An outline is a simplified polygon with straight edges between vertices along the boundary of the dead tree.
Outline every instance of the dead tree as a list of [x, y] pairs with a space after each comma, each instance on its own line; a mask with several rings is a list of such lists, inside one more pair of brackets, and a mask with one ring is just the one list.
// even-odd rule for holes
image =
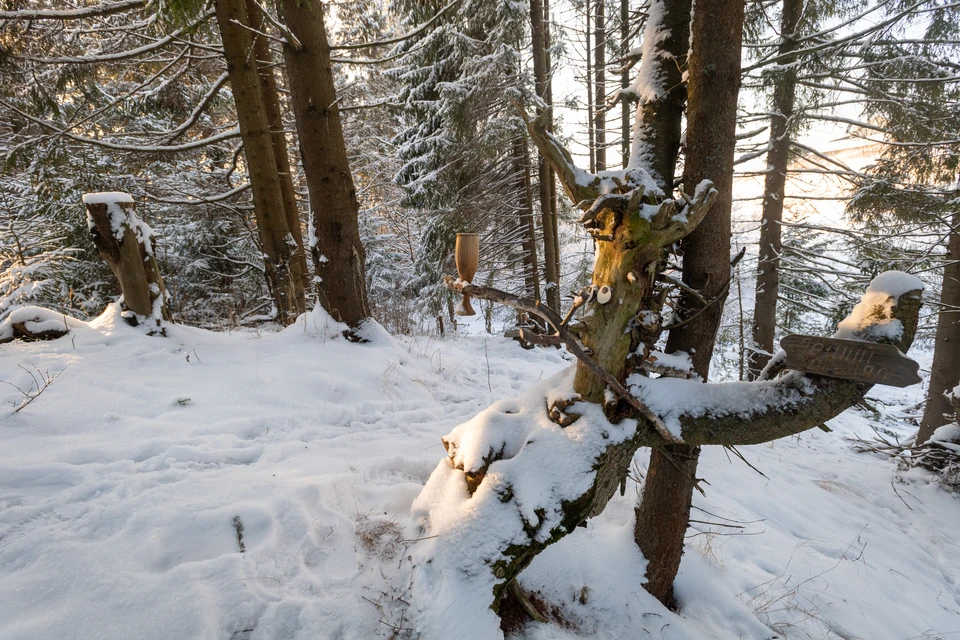
[[[489, 288], [450, 282], [452, 289], [540, 315], [578, 360], [576, 368], [540, 384], [523, 397], [499, 402], [442, 439], [448, 455], [434, 472], [412, 509], [416, 529], [411, 535], [420, 541], [413, 551], [411, 587], [417, 626], [443, 638], [453, 634], [464, 619], [471, 619], [472, 629], [495, 635], [500, 625], [495, 611], [509, 584], [542, 550], [568, 534], [587, 519], [600, 514], [626, 477], [635, 454], [640, 447], [758, 444], [793, 435], [823, 424], [861, 400], [873, 385], [791, 371], [778, 379], [717, 384], [690, 380], [647, 377], [621, 341], [625, 327], [617, 319], [632, 314], [626, 336], [642, 347], [643, 323], [658, 315], [657, 295], [627, 295], [633, 283], [626, 278], [616, 284], [630, 302], [601, 304], [595, 299], [583, 305], [602, 320], [587, 324], [569, 324], [544, 305]], [[893, 326], [901, 331], [892, 344], [906, 352], [916, 331], [922, 290], [893, 291], [878, 311], [875, 297], [855, 337], [883, 342]], [[624, 255], [627, 260], [646, 255], [666, 236], [635, 212], [624, 214], [623, 230], [608, 245], [607, 258]], [[601, 259], [595, 277], [618, 272]], [[638, 241], [647, 251], [613, 246]], [[464, 599], [464, 588], [486, 596]], [[709, 202], [707, 197], [694, 202], [689, 213]], [[616, 375], [605, 369], [621, 361]]]
[[121, 306], [124, 310], [124, 317], [133, 325], [146, 323], [153, 327], [162, 327], [162, 322], [171, 320], [166, 300], [166, 292], [154, 252], [154, 242], [151, 229], [134, 213], [134, 199], [125, 193], [92, 193], [82, 197], [87, 211], [88, 226], [94, 243], [100, 255], [107, 263], [120, 284], [122, 292]]
[[[416, 624], [437, 638], [455, 634], [464, 619], [494, 635], [499, 626], [495, 611], [507, 586], [541, 551], [602, 511], [624, 480], [638, 448], [682, 444], [687, 446], [756, 444], [793, 435], [822, 424], [860, 400], [872, 385], [792, 372], [776, 380], [720, 384], [646, 376], [643, 363], [662, 330], [661, 311], [667, 291], [658, 285], [666, 248], [686, 236], [700, 223], [717, 194], [710, 181], [702, 181], [692, 196], [666, 197], [644, 169], [637, 167], [615, 175], [593, 176], [575, 167], [570, 154], [539, 120], [527, 121], [531, 137], [554, 168], [569, 197], [585, 211], [581, 221], [600, 241], [592, 285], [573, 301], [586, 312], [575, 322], [572, 311], [563, 317], [539, 302], [489, 288], [448, 281], [447, 287], [475, 298], [491, 300], [541, 317], [578, 361], [575, 369], [535, 388], [525, 397], [496, 404], [443, 439], [447, 453], [414, 505], [415, 537], [423, 539], [412, 554], [412, 594], [416, 601]], [[855, 336], [878, 341], [900, 329], [892, 343], [904, 352], [913, 341], [920, 302], [919, 280], [904, 276], [910, 286], [887, 294], [878, 308], [875, 290]], [[483, 599], [461, 598], [464, 588], [487, 594]], [[676, 398], [698, 398], [698, 402], [670, 404]]]

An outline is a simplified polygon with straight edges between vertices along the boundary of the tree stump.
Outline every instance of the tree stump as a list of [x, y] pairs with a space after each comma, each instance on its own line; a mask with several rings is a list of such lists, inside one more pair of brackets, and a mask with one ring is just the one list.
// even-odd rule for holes
[[120, 284], [122, 295], [120, 302], [124, 318], [134, 326], [144, 322], [150, 326], [162, 327], [163, 322], [171, 319], [166, 301], [166, 292], [154, 252], [153, 231], [134, 212], [134, 200], [128, 193], [87, 193], [83, 197], [87, 212], [88, 227], [99, 254], [107, 263]]

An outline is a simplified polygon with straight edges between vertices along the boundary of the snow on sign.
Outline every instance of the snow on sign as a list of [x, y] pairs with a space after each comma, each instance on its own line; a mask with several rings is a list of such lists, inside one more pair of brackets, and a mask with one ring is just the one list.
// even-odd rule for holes
[[893, 345], [841, 339], [799, 335], [791, 335], [783, 338], [780, 343], [786, 354], [785, 367], [809, 373], [867, 383], [903, 387], [921, 382], [918, 374], [919, 364], [904, 355]]

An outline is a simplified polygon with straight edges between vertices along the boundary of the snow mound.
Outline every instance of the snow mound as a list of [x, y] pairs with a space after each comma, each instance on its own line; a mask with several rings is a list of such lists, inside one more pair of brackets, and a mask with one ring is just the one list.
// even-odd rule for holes
[[127, 193], [119, 192], [99, 192], [83, 194], [82, 201], [86, 204], [107, 204], [134, 203], [133, 197]]
[[12, 340], [15, 336], [15, 330], [13, 325], [20, 325], [28, 332], [33, 335], [56, 334], [68, 333], [71, 328], [85, 325], [82, 321], [51, 310], [35, 306], [23, 306], [9, 312], [0, 324], [0, 343]]
[[[493, 563], [510, 560], [502, 551], [512, 544], [526, 544], [531, 534], [539, 542], [549, 542], [558, 528], [565, 527], [562, 511], [556, 506], [582, 496], [593, 484], [595, 459], [611, 444], [621, 442], [634, 433], [636, 422], [628, 419], [615, 426], [604, 417], [600, 405], [576, 402], [567, 410], [582, 417], [564, 429], [548, 419], [547, 406], [559, 398], [572, 399], [575, 367], [570, 367], [514, 399], [497, 402], [443, 438], [449, 456], [440, 462], [411, 508], [415, 528], [410, 537], [423, 540], [411, 555], [414, 569], [413, 589], [418, 625], [429, 638], [452, 637], [465, 628], [484, 638], [499, 637], [499, 619], [490, 607], [496, 582]], [[464, 478], [486, 469], [482, 481], [471, 496]], [[530, 465], [531, 456], [539, 462]]]

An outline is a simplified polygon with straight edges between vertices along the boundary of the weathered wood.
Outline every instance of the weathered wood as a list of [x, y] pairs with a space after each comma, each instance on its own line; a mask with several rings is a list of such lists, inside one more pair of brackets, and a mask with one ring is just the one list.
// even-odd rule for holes
[[782, 339], [780, 344], [786, 353], [785, 368], [826, 376], [873, 384], [905, 387], [921, 382], [918, 363], [904, 355], [893, 345], [841, 339], [799, 335], [791, 335]]
[[578, 359], [579, 363], [578, 367], [586, 370], [601, 383], [601, 394], [607, 387], [622, 399], [653, 427], [658, 434], [667, 442], [675, 445], [678, 441], [663, 424], [657, 416], [630, 394], [616, 378], [590, 357], [573, 334], [565, 327], [561, 318], [555, 311], [537, 301], [528, 300], [493, 288], [476, 286], [444, 276], [444, 286], [453, 291], [503, 304], [530, 314], [539, 316], [551, 325], [570, 353]]
[[[758, 444], [797, 434], [822, 424], [860, 401], [871, 388], [870, 384], [835, 378], [791, 372], [777, 380], [760, 382], [704, 383], [696, 381], [676, 381], [675, 393], [703, 393], [712, 400], [708, 407], [697, 404], [672, 415], [671, 423], [680, 427], [683, 443], [690, 445], [735, 445]], [[492, 576], [491, 606], [495, 609], [507, 583], [516, 576], [544, 549], [572, 531], [586, 519], [600, 515], [627, 475], [639, 447], [673, 445], [645, 416], [637, 413], [634, 433], [623, 440], [609, 445], [594, 458], [592, 483], [579, 495], [555, 505], [564, 515], [548, 532], [535, 527], [525, 528], [526, 538], [518, 537], [514, 530], [507, 528], [496, 555], [489, 555], [489, 548], [464, 550], [463, 566], [489, 566]], [[898, 321], [903, 329], [892, 345], [903, 350], [908, 349], [916, 333], [921, 297], [921, 290], [913, 290], [899, 295], [889, 321]], [[478, 474], [495, 468], [503, 454], [484, 458], [486, 464], [478, 469], [459, 468], [464, 474], [448, 476], [453, 488], [462, 480], [465, 489], [482, 490], [483, 477]], [[475, 286], [470, 293], [475, 297], [489, 299], [518, 308], [532, 306], [525, 311], [551, 316], [552, 310], [540, 310], [534, 303], [494, 290]], [[524, 447], [510, 458], [510, 465], [542, 466], [543, 461], [537, 448]], [[464, 515], [456, 530], [472, 527], [485, 527], [486, 509], [477, 509]], [[659, 394], [663, 388], [655, 384], [647, 393]], [[513, 493], [500, 493], [504, 501], [512, 500]], [[494, 443], [487, 443], [494, 452], [501, 451]], [[565, 342], [570, 332], [561, 329]], [[644, 398], [647, 394], [641, 389], [637, 397]], [[864, 338], [877, 337], [866, 331]], [[561, 425], [565, 428], [571, 426], [572, 420]]]

